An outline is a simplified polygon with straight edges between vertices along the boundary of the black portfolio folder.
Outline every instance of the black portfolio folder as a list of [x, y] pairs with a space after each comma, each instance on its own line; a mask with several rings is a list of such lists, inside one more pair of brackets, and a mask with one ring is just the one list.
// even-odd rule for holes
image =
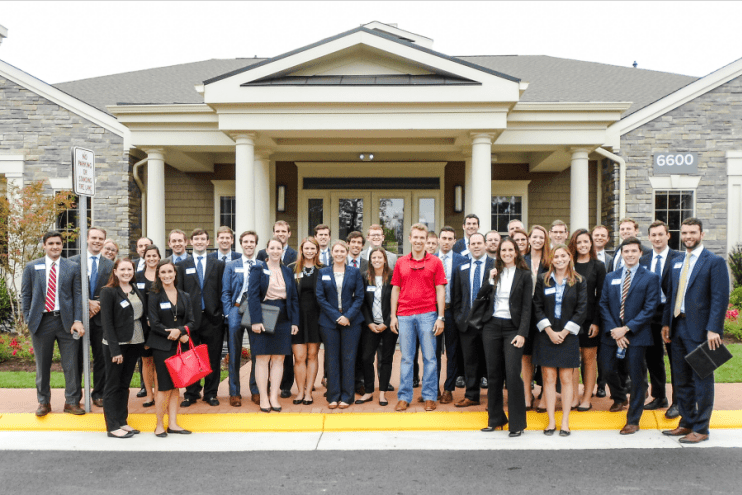
[[723, 343], [714, 350], [710, 350], [708, 341], [706, 341], [684, 357], [686, 361], [701, 378], [705, 378], [713, 373], [719, 367], [732, 358], [732, 355]]

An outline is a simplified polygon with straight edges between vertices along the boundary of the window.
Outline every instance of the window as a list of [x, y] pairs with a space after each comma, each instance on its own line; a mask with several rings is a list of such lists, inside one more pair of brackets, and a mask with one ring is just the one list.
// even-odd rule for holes
[[220, 226], [229, 226], [234, 232], [235, 226], [235, 196], [220, 196], [220, 201], [219, 218]]
[[694, 190], [654, 190], [655, 220], [661, 220], [668, 224], [671, 237], [668, 245], [673, 249], [679, 249], [680, 245], [680, 228], [682, 221], [690, 217], [694, 216]]
[[528, 189], [530, 181], [512, 180], [493, 180], [491, 183], [491, 192], [492, 196], [491, 207], [491, 229], [503, 233], [508, 233], [508, 224], [511, 220], [516, 219], [521, 220], [526, 228], [528, 225]]
[[314, 229], [316, 226], [324, 223], [323, 213], [324, 211], [324, 198], [309, 198], [307, 211], [308, 219], [308, 232], [310, 236], [314, 236]]
[[[81, 246], [85, 245], [85, 240], [79, 238], [80, 229], [79, 216], [79, 198], [73, 195], [74, 201], [74, 207], [63, 211], [58, 215], [56, 228], [62, 235], [64, 240], [64, 244], [61, 256], [67, 258], [80, 254], [81, 250]], [[92, 217], [92, 204], [91, 197], [86, 197], [87, 205], [87, 223], [88, 229], [91, 225]], [[73, 240], [68, 239], [73, 236]]]

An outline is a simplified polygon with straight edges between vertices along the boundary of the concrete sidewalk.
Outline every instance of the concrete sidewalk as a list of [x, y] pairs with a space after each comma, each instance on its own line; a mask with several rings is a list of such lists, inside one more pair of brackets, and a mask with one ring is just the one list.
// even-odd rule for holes
[[[293, 405], [292, 398], [280, 400], [283, 409], [281, 413], [261, 413], [256, 405], [251, 402], [248, 388], [250, 367], [245, 365], [241, 370], [243, 405], [239, 408], [229, 406], [227, 380], [220, 384], [218, 395], [221, 405], [213, 407], [203, 402], [179, 410], [179, 425], [200, 432], [334, 431], [393, 431], [476, 430], [487, 425], [487, 390], [482, 390], [481, 405], [462, 409], [438, 403], [436, 412], [425, 412], [422, 404], [417, 402], [421, 388], [414, 389], [414, 400], [407, 412], [395, 413], [396, 392], [387, 392], [388, 407], [378, 405], [378, 390], [373, 401], [343, 410], [329, 410], [324, 396], [325, 388], [321, 385], [322, 367], [322, 352], [320, 352], [320, 365], [313, 406]], [[94, 406], [91, 413], [84, 416], [74, 416], [62, 413], [64, 402], [63, 389], [52, 390], [52, 413], [44, 418], [36, 418], [34, 414], [37, 404], [35, 389], [0, 389], [0, 430], [30, 430], [105, 431], [102, 409]], [[715, 405], [711, 423], [711, 428], [742, 428], [742, 383], [716, 385]], [[610, 413], [611, 399], [593, 397], [591, 412], [570, 412], [570, 425], [573, 430], [618, 430], [625, 424], [626, 412]], [[130, 425], [143, 431], [153, 431], [155, 424], [154, 408], [143, 408], [144, 399], [136, 398], [137, 389], [131, 389], [129, 404]], [[642, 429], [664, 429], [677, 427], [678, 420], [666, 420], [663, 410], [645, 411], [640, 425]], [[537, 430], [547, 427], [547, 414], [530, 411], [528, 415], [528, 430]], [[396, 352], [391, 383], [398, 389], [400, 353]], [[454, 403], [464, 397], [464, 388], [454, 391]], [[445, 358], [442, 371], [445, 377]], [[558, 400], [557, 411], [562, 406]]]

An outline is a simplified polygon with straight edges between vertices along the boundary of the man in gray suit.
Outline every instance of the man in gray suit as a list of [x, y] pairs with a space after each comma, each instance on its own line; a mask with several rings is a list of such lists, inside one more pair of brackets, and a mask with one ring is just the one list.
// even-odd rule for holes
[[[378, 224], [372, 224], [367, 231], [367, 240], [370, 246], [361, 252], [361, 258], [368, 261], [370, 251], [375, 247], [381, 247], [385, 239], [384, 231], [382, 226]], [[389, 267], [392, 272], [397, 260], [397, 255], [389, 251], [385, 250]]]
[[77, 365], [80, 347], [73, 334], [77, 334], [78, 338], [86, 332], [82, 323], [82, 299], [80, 273], [79, 267], [70, 261], [60, 257], [63, 246], [61, 234], [55, 231], [49, 231], [43, 237], [43, 246], [46, 256], [26, 264], [22, 278], [22, 299], [23, 315], [31, 333], [36, 363], [36, 379], [37, 397], [39, 404], [36, 415], [40, 417], [51, 412], [50, 373], [55, 340], [59, 346], [65, 379], [65, 401], [64, 412], [79, 415], [86, 413], [79, 405], [81, 397], [81, 379]]
[[[105, 362], [103, 354], [103, 334], [100, 313], [100, 304], [99, 299], [101, 288], [107, 284], [113, 269], [114, 263], [100, 254], [107, 235], [104, 229], [97, 227], [91, 227], [87, 234], [87, 246], [86, 253], [89, 296], [89, 314], [90, 318], [89, 329], [90, 343], [93, 355], [93, 388], [91, 392], [91, 399], [94, 406], [103, 407], [103, 397], [105, 385]], [[79, 374], [82, 375], [83, 365], [83, 353], [81, 349], [78, 362]], [[77, 255], [68, 259], [78, 265], [78, 272], [81, 261], [81, 255]]]

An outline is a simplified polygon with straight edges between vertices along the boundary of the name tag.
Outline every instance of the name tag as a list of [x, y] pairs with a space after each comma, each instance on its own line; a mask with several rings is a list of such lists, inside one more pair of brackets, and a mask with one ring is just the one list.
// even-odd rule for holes
[[673, 265], [673, 269], [681, 269], [683, 264], [682, 262], [678, 262]]
[[45, 264], [36, 264], [38, 265], [34, 265], [35, 270], [39, 271], [40, 270], [45, 270]]
[[244, 268], [236, 268], [235, 271], [235, 273], [244, 273]]
[[269, 276], [271, 275], [271, 271], [267, 269], [264, 269], [263, 272], [264, 274]]
[[375, 292], [376, 288], [375, 286], [367, 286], [366, 291], [369, 292]]
[[329, 275], [323, 275], [322, 278], [323, 281], [331, 281], [331, 276]]
[[614, 279], [611, 284], [612, 285], [621, 285], [621, 279]]
[[164, 303], [160, 303], [161, 310], [162, 309], [171, 309], [171, 303], [169, 302], [162, 302]]
[[145, 290], [146, 286], [145, 283], [137, 283], [136, 285], [139, 290]]
[[120, 302], [120, 306], [123, 308], [130, 306], [130, 305], [129, 301], [125, 300], [124, 300]]
[[297, 273], [299, 274], [295, 274], [295, 278], [298, 279], [302, 279], [303, 277], [303, 273]]
[[468, 264], [463, 264], [460, 269], [463, 271], [463, 270], [467, 270], [470, 269], [470, 263], [466, 263]]
[[468, 249], [463, 251], [460, 254], [463, 256], [467, 256], [469, 255], [469, 251]]
[[544, 294], [547, 295], [551, 295], [556, 293], [556, 288], [554, 287], [550, 288], [546, 288], [544, 291]]
[[196, 268], [187, 268], [186, 270], [186, 274], [195, 274], [196, 272]]

